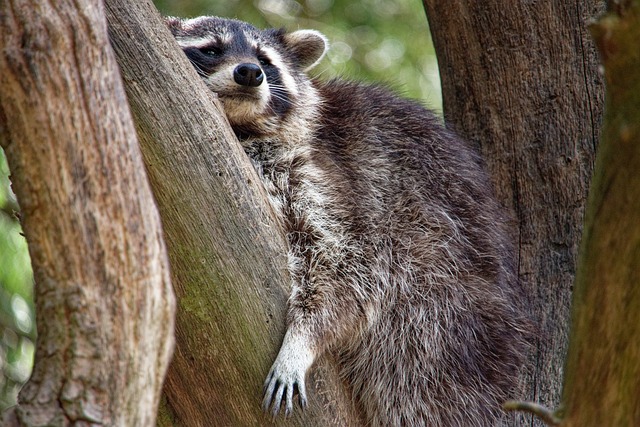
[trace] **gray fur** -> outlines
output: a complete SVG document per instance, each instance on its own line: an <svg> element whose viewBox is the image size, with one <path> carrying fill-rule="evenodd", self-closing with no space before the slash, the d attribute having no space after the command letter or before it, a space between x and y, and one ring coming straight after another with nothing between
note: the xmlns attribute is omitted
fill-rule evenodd
<svg viewBox="0 0 640 427"><path fill-rule="evenodd" d="M284 403L285 413L293 411L293 391L298 388L302 405L306 404L305 375L318 355L333 351L365 424L404 426L488 426L497 424L501 416L500 404L513 395L527 345L528 324L522 291L514 273L514 250L508 237L505 218L494 197L477 153L470 146L440 125L436 117L416 103L401 99L382 88L335 80L327 82L311 80L303 73L324 55L325 38L317 32L262 31L240 21L207 17L194 20L167 19L168 26L210 88L219 94L233 128L258 171L289 240L289 267L292 279L285 340L266 381L264 407L276 414ZM258 64L266 77L265 83L251 89L234 83L232 74L240 63Z"/></svg>

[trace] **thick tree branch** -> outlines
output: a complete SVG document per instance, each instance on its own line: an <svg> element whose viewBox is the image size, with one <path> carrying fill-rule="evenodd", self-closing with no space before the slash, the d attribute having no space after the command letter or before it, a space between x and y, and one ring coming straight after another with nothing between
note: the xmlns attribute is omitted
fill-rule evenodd
<svg viewBox="0 0 640 427"><path fill-rule="evenodd" d="M147 168L163 221L179 308L177 316L177 348L165 389L167 404L161 417L162 425L210 425L213 419L217 425L266 425L273 421L260 411L262 384L283 337L288 278L286 271L285 243L279 227L275 222L256 174L230 129L213 95L204 85L175 43L151 3L147 1L106 0L110 34L125 81ZM291 423L298 425L348 425L353 411L331 364L323 361L315 382L315 395L307 413L297 411Z"/></svg>

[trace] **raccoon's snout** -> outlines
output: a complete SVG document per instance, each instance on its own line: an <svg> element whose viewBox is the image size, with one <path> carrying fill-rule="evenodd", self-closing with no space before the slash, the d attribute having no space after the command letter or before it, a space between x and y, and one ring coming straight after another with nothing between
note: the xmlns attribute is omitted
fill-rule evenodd
<svg viewBox="0 0 640 427"><path fill-rule="evenodd" d="M235 82L243 86L254 87L260 86L264 79L264 75L261 69L258 65L250 63L242 63L236 67L233 73L234 78Z"/></svg>

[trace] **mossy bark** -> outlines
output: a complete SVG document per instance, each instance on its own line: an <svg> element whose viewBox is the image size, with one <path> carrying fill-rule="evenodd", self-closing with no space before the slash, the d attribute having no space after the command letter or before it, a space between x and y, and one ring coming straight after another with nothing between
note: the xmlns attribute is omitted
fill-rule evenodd
<svg viewBox="0 0 640 427"><path fill-rule="evenodd" d="M286 265L286 247L281 228L275 221L259 178L232 132L214 94L208 90L175 42L150 1L105 0L110 36L118 58L137 128L146 167L162 218L178 303L176 334L176 350L164 390L166 400L160 415L160 425L200 426L207 425L270 425L276 422L261 412L262 384L284 336L286 300L289 292L289 280ZM331 363L324 358L315 366L309 407L306 412L296 411L291 419L278 421L278 425L348 425L357 423L350 401Z"/></svg>
<svg viewBox="0 0 640 427"><path fill-rule="evenodd" d="M640 47L640 1L610 2L608 13L592 26L592 32L601 54L606 84L606 104L602 135L592 187L590 192L580 259L574 292L571 337L566 369L564 392L564 418L561 426L640 426Z"/></svg>

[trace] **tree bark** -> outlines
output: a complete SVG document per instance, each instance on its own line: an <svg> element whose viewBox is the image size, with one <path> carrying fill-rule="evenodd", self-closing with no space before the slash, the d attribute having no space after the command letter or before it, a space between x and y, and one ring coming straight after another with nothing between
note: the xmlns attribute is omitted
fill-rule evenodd
<svg viewBox="0 0 640 427"><path fill-rule="evenodd" d="M607 97L602 135L593 183L590 194L573 303L571 339L567 361L564 394L564 426L640 426L640 257L640 104L640 1L631 1L610 3L609 13L591 28L604 64Z"/></svg>
<svg viewBox="0 0 640 427"><path fill-rule="evenodd" d="M109 44L103 8L99 2L61 0L54 2L7 0L0 4L0 139L11 167L14 189L20 202L24 231L28 241L34 270L38 336L34 374L20 394L20 403L0 420L3 426L127 425L136 426L154 425L163 380L173 345L174 302L160 220L143 167L134 128L114 56Z"/></svg>
<svg viewBox="0 0 640 427"><path fill-rule="evenodd" d="M569 309L586 197L593 166L603 102L603 87L594 46L585 25L603 9L603 2L598 0L575 1L517 2L498 0L489 2L424 0L441 72L445 118L448 124L466 138L478 143L493 179L495 189L502 203L516 215L515 235L519 250L518 273L530 296L533 319L539 331L528 369L522 376L522 395L513 397L538 402L551 407L557 406L560 399L563 366L568 340ZM514 422L517 426L534 422L529 417Z"/></svg>
<svg viewBox="0 0 640 427"><path fill-rule="evenodd" d="M283 338L286 301L289 292L285 240L271 212L259 178L229 127L215 96L203 83L176 44L152 4L147 1L106 0L111 40L117 54L137 128L145 163L162 217L178 302L176 333L177 346L164 391L166 399L158 424L189 426L216 425L267 425L275 422L261 412L262 385ZM296 411L288 423L280 420L279 425L351 425L357 423L350 402L332 364L325 359L316 367L308 411Z"/></svg>

